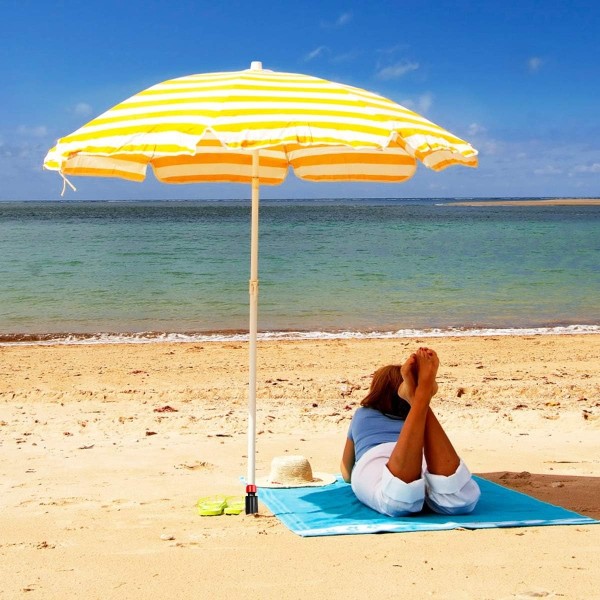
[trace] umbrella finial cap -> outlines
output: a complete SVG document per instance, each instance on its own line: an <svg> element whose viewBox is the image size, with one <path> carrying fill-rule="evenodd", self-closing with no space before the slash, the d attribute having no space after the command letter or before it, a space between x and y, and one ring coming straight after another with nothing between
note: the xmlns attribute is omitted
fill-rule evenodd
<svg viewBox="0 0 600 600"><path fill-rule="evenodd" d="M251 64L250 69L253 70L261 70L263 69L262 62L260 61L252 61Z"/></svg>

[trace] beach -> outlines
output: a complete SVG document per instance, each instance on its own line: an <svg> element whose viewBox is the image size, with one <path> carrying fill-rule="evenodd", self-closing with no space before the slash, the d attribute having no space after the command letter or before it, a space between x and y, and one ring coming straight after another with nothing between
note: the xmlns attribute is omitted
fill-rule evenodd
<svg viewBox="0 0 600 600"><path fill-rule="evenodd" d="M600 598L600 576L596 566L600 551L598 525L537 527L302 538L287 530L261 502L259 515L199 517L194 506L199 497L214 494L244 494L241 478L246 474L246 439L247 343L230 342L16 345L0 346L0 468L3 505L0 544L0 598L240 598L371 597L458 598ZM257 473L267 475L272 457L288 453L306 455L315 470L336 473L350 417L368 388L371 373L380 365L400 361L422 344L435 348L440 355L439 392L432 405L461 455L474 473L585 515L600 519L600 334L581 335L505 335L426 338L262 341L258 356Z"/></svg>

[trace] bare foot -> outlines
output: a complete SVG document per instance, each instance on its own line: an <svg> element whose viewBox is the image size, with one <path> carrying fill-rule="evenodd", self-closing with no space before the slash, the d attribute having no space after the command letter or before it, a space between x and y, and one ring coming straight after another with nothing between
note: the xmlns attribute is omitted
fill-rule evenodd
<svg viewBox="0 0 600 600"><path fill-rule="evenodd" d="M417 384L417 359L416 354L412 354L401 366L401 372L403 380L398 389L397 392L399 396L410 404L412 401Z"/></svg>
<svg viewBox="0 0 600 600"><path fill-rule="evenodd" d="M416 356L417 365L418 369L417 384L420 389L423 385L423 391L425 391L432 396L437 392L437 387L436 376L439 366L439 359L435 351L429 348L422 347L417 351Z"/></svg>

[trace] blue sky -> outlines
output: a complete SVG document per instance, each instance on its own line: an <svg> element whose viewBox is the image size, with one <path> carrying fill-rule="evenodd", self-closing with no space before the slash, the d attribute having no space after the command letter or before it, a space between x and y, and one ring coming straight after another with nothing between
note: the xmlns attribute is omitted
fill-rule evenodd
<svg viewBox="0 0 600 600"><path fill-rule="evenodd" d="M290 174L282 186L261 189L261 197L397 197L600 196L600 3L596 1L468 0L410 2L401 0L315 1L90 0L0 0L0 200L60 199L61 177L40 168L45 154L55 141L139 90L167 79L194 73L246 69L252 60L262 60L264 68L314 75L369 89L411 108L467 140L481 152L479 169L455 168L434 174L421 165L412 181L397 185L303 183ZM157 183L151 174L140 185L111 179L73 178L78 191L66 193L69 199L245 198L250 194L245 185L166 185Z"/></svg>

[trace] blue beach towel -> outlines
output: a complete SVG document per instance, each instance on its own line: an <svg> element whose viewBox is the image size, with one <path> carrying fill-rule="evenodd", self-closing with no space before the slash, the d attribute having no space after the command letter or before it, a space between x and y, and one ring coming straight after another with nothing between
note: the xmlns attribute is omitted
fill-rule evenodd
<svg viewBox="0 0 600 600"><path fill-rule="evenodd" d="M392 518L376 512L359 502L349 486L339 476L334 484L317 488L261 489L259 494L261 502L293 532L303 537L371 533L448 530L460 528L469 529L552 525L572 525L593 524L599 521L541 501L524 494L483 479L474 477L482 490L481 498L475 510L467 515L443 515L427 512L404 518Z"/></svg>

